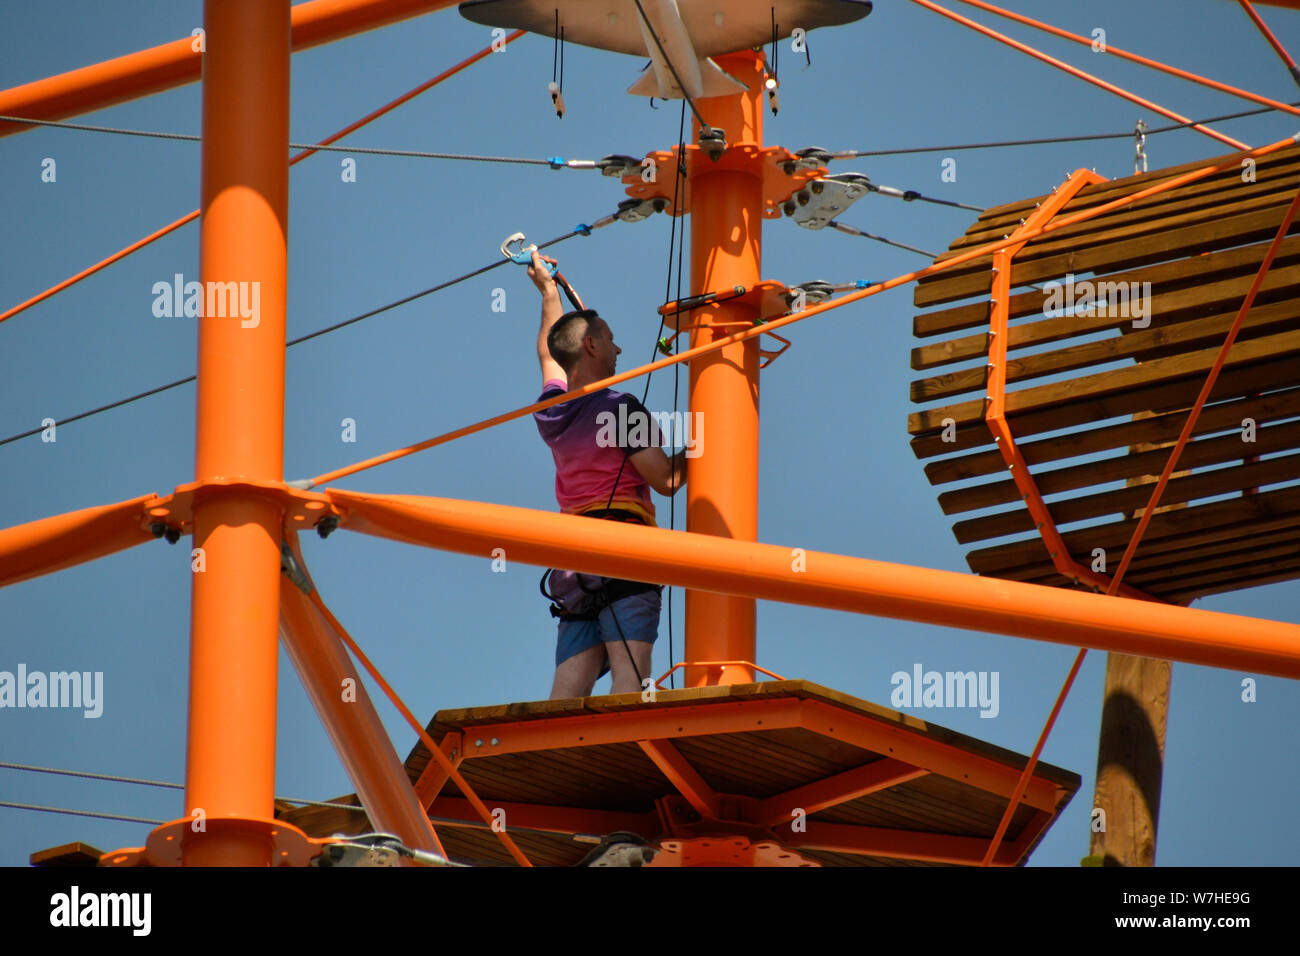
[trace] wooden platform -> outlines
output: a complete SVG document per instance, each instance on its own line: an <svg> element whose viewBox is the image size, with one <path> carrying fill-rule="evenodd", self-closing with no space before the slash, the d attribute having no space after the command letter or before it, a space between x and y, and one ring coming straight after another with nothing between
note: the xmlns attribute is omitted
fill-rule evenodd
<svg viewBox="0 0 1300 956"><path fill-rule="evenodd" d="M581 838L629 830L665 847L656 863L700 853L700 843L732 839L742 864L745 846L789 863L836 865L976 864L987 847L1027 757L803 680L659 692L653 704L634 694L440 711L427 728L489 808L502 808L512 837L535 865L575 865L592 847ZM408 772L432 818L453 819L463 824L434 823L451 858L481 865L514 865L497 839L481 822L419 744L405 761ZM1021 865L1080 785L1079 775L1040 762L1008 830L994 865ZM369 825L361 813L307 806L281 815L313 836L363 832Z"/></svg>
<svg viewBox="0 0 1300 956"><path fill-rule="evenodd" d="M1118 561L1191 407L1300 182L1300 146L1259 159L1251 184L1240 166L1032 240L1014 257L1009 305L1006 420L1074 560L1090 567L1104 549L1108 572ZM1179 604L1201 596L1300 577L1300 235L1285 239L1161 501L1181 508L1156 514L1124 582ZM908 418L913 450L922 459L945 514L960 516L953 529L960 544L991 543L967 554L971 569L981 574L1058 586L1074 584L1058 573L984 420L988 381L991 259L985 256L917 284L915 305L946 307L915 316L912 367L929 375L912 383L911 399L927 407ZM1011 234L1047 196L990 208L938 260ZM1206 161L1085 187L1057 215L1059 219L1212 163ZM1062 283L1073 273L1077 300L1088 283L1108 297L1105 308L1060 315L1046 313L1051 287L1032 289L1027 284ZM1115 283L1151 292L1141 319ZM1254 443L1243 442L1245 421L1254 421Z"/></svg>

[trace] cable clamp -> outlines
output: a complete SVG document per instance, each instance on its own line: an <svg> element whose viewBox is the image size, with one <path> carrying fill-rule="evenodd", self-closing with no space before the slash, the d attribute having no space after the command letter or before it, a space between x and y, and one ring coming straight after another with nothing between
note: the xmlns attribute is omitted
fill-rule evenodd
<svg viewBox="0 0 1300 956"><path fill-rule="evenodd" d="M305 594L310 595L312 590L311 584L306 575L298 564L291 548L287 541L282 541L281 550L281 570L297 588Z"/></svg>
<svg viewBox="0 0 1300 956"><path fill-rule="evenodd" d="M624 200L619 204L618 210L613 217L626 222L637 222L648 218L656 212L662 212L667 206L667 200L660 197L651 199L639 200L632 198Z"/></svg>
<svg viewBox="0 0 1300 956"><path fill-rule="evenodd" d="M826 166L835 155L823 148L814 146L795 151L795 159L781 163L784 172L791 175L799 170L807 170L816 169Z"/></svg>
<svg viewBox="0 0 1300 956"><path fill-rule="evenodd" d="M832 224L834 217L876 188L867 176L857 173L843 173L823 177L814 180L784 203L783 210L786 215L794 219L796 224L805 228L817 230Z"/></svg>
<svg viewBox="0 0 1300 956"><path fill-rule="evenodd" d="M557 156L548 157L547 161L552 169L562 169L566 164L566 160L562 157L557 155Z"/></svg>
<svg viewBox="0 0 1300 956"><path fill-rule="evenodd" d="M574 232L584 236L590 236L592 231L593 226L581 223L578 223L574 228Z"/></svg>

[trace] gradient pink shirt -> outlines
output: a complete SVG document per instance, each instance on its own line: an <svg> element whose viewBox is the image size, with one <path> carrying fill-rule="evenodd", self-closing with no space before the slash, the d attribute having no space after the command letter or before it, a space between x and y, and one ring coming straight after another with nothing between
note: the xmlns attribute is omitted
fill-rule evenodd
<svg viewBox="0 0 1300 956"><path fill-rule="evenodd" d="M655 512L648 484L631 463L624 464L626 444L601 447L596 441L602 425L601 412L608 412L619 422L619 405L627 405L622 420L632 419L633 412L643 412L649 425L645 441L637 441L631 451L659 445L659 433L647 411L635 396L606 389L533 413L539 432L552 451L556 467L556 498L562 512L575 513L606 507L617 476L619 485L608 507L632 506L646 515L653 525ZM545 382L539 401L554 397L568 391L567 381L551 378Z"/></svg>

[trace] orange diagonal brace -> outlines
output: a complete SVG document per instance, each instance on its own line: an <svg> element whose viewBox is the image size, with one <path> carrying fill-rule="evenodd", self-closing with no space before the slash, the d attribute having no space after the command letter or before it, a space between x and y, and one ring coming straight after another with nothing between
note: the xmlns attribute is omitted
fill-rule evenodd
<svg viewBox="0 0 1300 956"><path fill-rule="evenodd" d="M436 761L454 782L482 820L492 829L510 854L521 866L528 867L532 865L503 827L498 830L498 824L491 812L412 713L369 659L324 604L314 589L310 597L317 609L355 657L359 661L414 730Z"/></svg>
<svg viewBox="0 0 1300 956"><path fill-rule="evenodd" d="M716 819L721 816L721 803L719 797L695 769L668 740L639 740L638 744L644 753L650 758L669 781L702 817Z"/></svg>
<svg viewBox="0 0 1300 956"><path fill-rule="evenodd" d="M1287 66L1296 82L1300 85L1300 68L1279 41L1253 7L1249 0L1238 0L1240 5L1252 20L1263 35ZM1296 0L1287 0L1277 5L1300 7ZM1261 1L1269 4L1270 0L1261 0Z"/></svg>
<svg viewBox="0 0 1300 956"><path fill-rule="evenodd" d="M153 494L117 503L69 512L0 530L0 587L37 577L115 553L153 539L149 532L143 529L141 522L148 506L161 500Z"/></svg>
<svg viewBox="0 0 1300 956"><path fill-rule="evenodd" d="M0 314L1 322L54 295L198 218L200 210L196 209L186 215L134 242L113 254ZM329 145L380 117L425 91L491 54L493 48L489 46L352 123L319 141L320 146ZM291 167L320 150L310 148L301 151L288 160ZM503 45L521 37L525 31L515 31L504 38Z"/></svg>
<svg viewBox="0 0 1300 956"><path fill-rule="evenodd" d="M60 119L96 110L198 81L202 70L202 57L195 37L186 37L161 45L9 89L0 92L0 114L43 119ZM457 0L313 0L291 8L292 50L303 50L453 5ZM0 136L22 132L32 127L23 124L0 123Z"/></svg>
<svg viewBox="0 0 1300 956"><path fill-rule="evenodd" d="M1284 216L1239 310L1182 430L1156 484L1148 504L1136 527L1115 574L1111 594L1117 588L1130 563L1183 450L1193 431L1202 409L1217 381L1220 371L1276 255L1300 208L1300 192L1298 192Z"/></svg>
<svg viewBox="0 0 1300 956"><path fill-rule="evenodd" d="M792 823L792 813L798 809L809 815L826 808L900 785L929 774L928 770L891 758L881 758L870 763L764 799L760 802L756 812L756 819L762 826Z"/></svg>
<svg viewBox="0 0 1300 956"><path fill-rule="evenodd" d="M1200 84L1219 91L1296 115L1300 115L1300 109L1283 102L1256 94L1123 50L1106 41L1104 51L1106 55L1118 57ZM980 0L957 0L960 2L1090 47L1096 42L1092 38L1077 35L1051 25ZM1242 0L1243 5L1249 10L1249 4Z"/></svg>
<svg viewBox="0 0 1300 956"><path fill-rule="evenodd" d="M280 637L375 830L396 834L406 847L445 854L356 669L339 637L311 601L287 575L280 576ZM302 557L295 532L285 536L307 586L314 588Z"/></svg>
<svg viewBox="0 0 1300 956"><path fill-rule="evenodd" d="M1189 124L1190 128L1216 139L1237 149L1246 149L1245 144L1201 124L1192 123L1188 118L1088 73L1045 54L1037 50L927 0L911 0L915 3L1055 67L1069 74L1154 111L1179 123Z"/></svg>
<svg viewBox="0 0 1300 956"><path fill-rule="evenodd" d="M423 497L374 495L327 489L325 494L348 515L344 528L408 543L485 557L501 546L513 561L798 604L883 616L1201 664L1300 678L1300 625L1250 618L805 550L802 570L792 571L793 548L484 503Z"/></svg>

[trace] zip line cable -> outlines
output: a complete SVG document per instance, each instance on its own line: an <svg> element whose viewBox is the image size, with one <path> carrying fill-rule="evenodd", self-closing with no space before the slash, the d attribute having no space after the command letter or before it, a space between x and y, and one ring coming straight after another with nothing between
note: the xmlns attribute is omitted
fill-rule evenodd
<svg viewBox="0 0 1300 956"><path fill-rule="evenodd" d="M403 157L544 166L555 168L596 168L594 164L586 161L557 162L552 159L435 152L389 148L337 145L322 143L307 144L290 142L287 146L292 149ZM83 124L0 115L0 122L12 122L74 130L106 133L191 142L202 142L202 135L184 134Z"/></svg>
<svg viewBox="0 0 1300 956"><path fill-rule="evenodd" d="M679 139L674 176L674 192L672 208L665 300L671 292L674 246L677 234L680 187L685 176L684 159L685 111L687 105L683 102L679 123ZM645 680L635 662L630 647L615 613L612 601L608 606L623 645L627 653L640 687L645 690ZM624 447L624 454L604 511L610 511L622 475L630 456L630 449ZM670 524L672 520L672 505L674 498L671 485L675 472L670 458L669 465L670 495ZM660 324L655 334L656 352L667 315L661 315ZM641 403L643 407L647 401L652 375L647 375ZM670 664L672 655L671 613L671 588L669 598ZM684 229L683 225L683 240L679 245L684 246ZM680 261L679 257L679 286L680 282Z"/></svg>
<svg viewBox="0 0 1300 956"><path fill-rule="evenodd" d="M286 342L286 348L302 343L348 326L485 273L510 262L505 258L429 288L321 329ZM148 390L56 421L58 425L65 425L195 381L196 374ZM590 226L582 225L568 233L537 245L539 249L550 247L578 235L588 235L598 224ZM45 428L38 427L0 439L0 446L41 433Z"/></svg>
<svg viewBox="0 0 1300 956"><path fill-rule="evenodd" d="M94 274L178 229L199 217L201 210L195 209L186 215L166 225L51 287L0 313L0 323ZM320 146L331 144L369 124L493 54L493 47L489 45L386 103L332 133L321 140ZM313 155L317 150L307 149L291 157L288 162L290 168ZM525 31L518 30L504 37L503 44L508 44L525 35Z"/></svg>
<svg viewBox="0 0 1300 956"><path fill-rule="evenodd" d="M879 150L857 150L835 151L831 154L833 159L901 155L935 152L947 152L978 149L1058 144L1113 139L1127 139L1132 137L1132 130L1118 133L1105 133L1006 141L996 141L979 143ZM1148 135L1186 129L1195 126L1254 116L1277 111L1274 107L1265 107L1148 129ZM1288 105L1300 107L1300 100Z"/></svg>
<svg viewBox="0 0 1300 956"><path fill-rule="evenodd" d="M184 791L183 784L117 775L45 767L5 762L0 762L0 768L39 773L74 777ZM159 825L167 821L29 804L9 802L0 802L0 807L7 807ZM367 812L364 805L300 799L276 796L276 801L307 806L356 812ZM455 818L429 816L430 823L479 829L486 829L489 825ZM555 831L511 825L510 830L556 835ZM596 835L574 834L575 837Z"/></svg>

